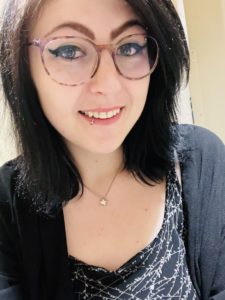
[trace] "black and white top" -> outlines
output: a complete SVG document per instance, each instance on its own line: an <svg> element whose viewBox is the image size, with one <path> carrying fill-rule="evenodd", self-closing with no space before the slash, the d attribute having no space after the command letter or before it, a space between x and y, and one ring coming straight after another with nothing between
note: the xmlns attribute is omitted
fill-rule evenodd
<svg viewBox="0 0 225 300"><path fill-rule="evenodd" d="M101 267L89 265L71 256L68 258L73 286L74 299L89 299L100 300L123 299L148 300L152 299L193 300L197 299L196 293L189 274L186 259L186 252L184 244L184 223L182 203L181 188L175 170L175 165L172 166L166 177L166 200L163 224L160 231L155 239L142 250L135 255L127 262L115 271L109 271Z"/></svg>

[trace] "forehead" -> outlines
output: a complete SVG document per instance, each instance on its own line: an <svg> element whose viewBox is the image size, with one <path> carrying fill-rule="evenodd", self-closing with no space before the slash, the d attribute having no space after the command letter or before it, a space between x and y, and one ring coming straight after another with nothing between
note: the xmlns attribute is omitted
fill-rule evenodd
<svg viewBox="0 0 225 300"><path fill-rule="evenodd" d="M55 27L63 23L75 22L84 25L92 30L98 40L105 40L109 39L111 31L118 27L122 24L130 20L138 19L138 18L132 9L125 0L47 0L40 11L38 18L31 28L31 34L34 36L43 37Z"/></svg>

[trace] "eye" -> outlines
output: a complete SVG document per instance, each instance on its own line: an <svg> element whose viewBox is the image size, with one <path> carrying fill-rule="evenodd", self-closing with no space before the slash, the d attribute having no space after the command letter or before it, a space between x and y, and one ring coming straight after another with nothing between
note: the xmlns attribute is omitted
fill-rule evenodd
<svg viewBox="0 0 225 300"><path fill-rule="evenodd" d="M127 56L133 56L139 54L145 47L146 49L146 45L142 45L144 46L137 44L139 43L128 43L123 45L122 45L117 49L117 53L118 55Z"/></svg>
<svg viewBox="0 0 225 300"><path fill-rule="evenodd" d="M56 57L62 58L68 60L72 60L77 59L82 56L84 54L80 48L74 45L63 45L65 46L61 46L55 49L48 49L49 52Z"/></svg>

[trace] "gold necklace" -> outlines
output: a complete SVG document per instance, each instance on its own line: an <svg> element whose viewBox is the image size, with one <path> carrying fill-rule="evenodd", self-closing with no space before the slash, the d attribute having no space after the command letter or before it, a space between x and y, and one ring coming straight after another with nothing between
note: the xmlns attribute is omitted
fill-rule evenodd
<svg viewBox="0 0 225 300"><path fill-rule="evenodd" d="M108 201L107 196L110 191L111 188L113 183L120 172L121 170L121 166L118 171L117 171L112 179L106 192L104 195L101 195L97 193L90 188L85 184L84 185L85 188L93 194L99 198L99 202L101 206L106 206L108 205Z"/></svg>

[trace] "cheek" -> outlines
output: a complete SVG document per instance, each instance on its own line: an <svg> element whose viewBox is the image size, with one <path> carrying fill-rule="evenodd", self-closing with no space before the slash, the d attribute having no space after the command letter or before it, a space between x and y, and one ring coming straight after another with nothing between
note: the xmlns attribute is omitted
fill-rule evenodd
<svg viewBox="0 0 225 300"><path fill-rule="evenodd" d="M31 53L30 56L30 65L31 75L39 97L40 104L46 116L49 120L51 122L52 119L56 119L62 117L68 117L68 115L76 111L78 103L79 96L81 92L81 88L77 87L75 89L71 87L67 87L60 85L52 80L50 76L46 72L39 57L36 54L38 53Z"/></svg>
<svg viewBox="0 0 225 300"><path fill-rule="evenodd" d="M42 85L38 91L40 104L45 115L50 124L54 127L56 131L58 131L60 135L66 138L70 136L71 128L74 128L76 117L77 110L76 103L76 96L73 92L73 97L71 97L71 93L69 94L64 91L64 93L61 88L54 87L50 88L51 84L46 86Z"/></svg>
<svg viewBox="0 0 225 300"><path fill-rule="evenodd" d="M150 77L147 77L136 83L139 83L135 85L135 83L130 89L130 91L132 96L133 102L133 106L137 109L142 111L145 105L148 92L150 85Z"/></svg>
<svg viewBox="0 0 225 300"><path fill-rule="evenodd" d="M39 91L39 98L40 104L43 110L46 117L53 127L63 135L67 133L66 132L73 124L75 120L78 109L78 105L77 100L80 97L73 92L69 93L65 91L61 91L64 90L59 88L51 89L47 86L43 86Z"/></svg>

